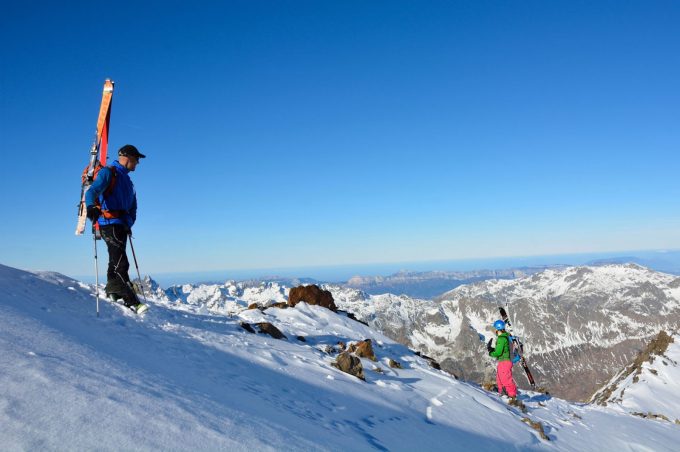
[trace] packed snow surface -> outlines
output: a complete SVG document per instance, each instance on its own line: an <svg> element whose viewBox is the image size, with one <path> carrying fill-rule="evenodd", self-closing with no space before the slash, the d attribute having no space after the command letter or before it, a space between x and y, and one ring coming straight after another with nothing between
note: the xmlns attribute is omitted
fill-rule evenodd
<svg viewBox="0 0 680 452"><path fill-rule="evenodd" d="M526 415L507 405L505 400L474 385L456 380L390 339L343 315L302 303L290 309L245 310L249 300L234 299L233 315L211 312L202 305L152 298L149 313L140 317L118 305L102 301L98 318L92 288L57 273L31 273L0 265L0 437L3 450L447 450L678 450L680 427L672 423L643 419L615 409L570 403L542 394L525 393L520 397L529 409ZM335 357L323 351L341 340L346 343L371 338L379 361L362 360L367 381L362 381L330 366ZM245 331L239 323L271 322L288 337L285 341ZM543 424L548 442L521 419L525 417ZM390 358L401 362L403 369L392 369L386 364Z"/></svg>

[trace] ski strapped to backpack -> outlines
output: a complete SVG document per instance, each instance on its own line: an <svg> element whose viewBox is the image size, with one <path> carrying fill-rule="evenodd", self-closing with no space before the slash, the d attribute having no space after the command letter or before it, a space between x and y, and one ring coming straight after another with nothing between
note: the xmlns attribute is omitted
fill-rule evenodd
<svg viewBox="0 0 680 452"><path fill-rule="evenodd" d="M90 160L82 176L82 181L80 201L78 205L78 220L75 234L80 235L84 234L87 217L85 198L86 193L95 179L96 175L102 167L106 166L111 107L114 85L113 81L107 79L104 84L101 103L97 123L97 128L94 141L90 150ZM95 223L92 228L97 228ZM115 172L113 172L113 177L115 177Z"/></svg>
<svg viewBox="0 0 680 452"><path fill-rule="evenodd" d="M499 306L499 312L503 321L506 325L506 329L510 335L509 339L511 344L510 349L510 355L513 363L519 362L525 373L528 381L532 388L535 389L536 385L534 378L524 356L523 345L518 336L512 334L512 325L505 308Z"/></svg>

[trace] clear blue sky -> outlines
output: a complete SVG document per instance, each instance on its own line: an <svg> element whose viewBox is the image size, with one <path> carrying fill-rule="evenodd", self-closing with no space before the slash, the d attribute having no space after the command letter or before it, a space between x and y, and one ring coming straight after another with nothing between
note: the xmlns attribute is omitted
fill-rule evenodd
<svg viewBox="0 0 680 452"><path fill-rule="evenodd" d="M680 247L680 3L676 1L439 1L255 1L223 2L5 2L0 19L0 144L4 166L0 183L3 215L0 224L0 263L24 268L56 270L70 274L92 273L92 239L73 235L80 176L91 144L104 78L115 79L110 142L112 150L131 142L148 156L133 175L141 208L134 234L144 273L372 263Z"/></svg>

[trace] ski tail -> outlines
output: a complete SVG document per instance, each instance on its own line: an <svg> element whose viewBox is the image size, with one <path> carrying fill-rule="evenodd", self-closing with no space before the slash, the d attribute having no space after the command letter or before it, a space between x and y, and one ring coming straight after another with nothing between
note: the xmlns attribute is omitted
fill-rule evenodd
<svg viewBox="0 0 680 452"><path fill-rule="evenodd" d="M103 90L95 138L90 151L90 158L86 174L82 182L80 200L78 207L78 219L75 234L80 235L84 234L87 218L85 199L86 193L93 181L95 168L98 162L103 166L106 166L108 143L111 108L114 85L112 80L106 79Z"/></svg>
<svg viewBox="0 0 680 452"><path fill-rule="evenodd" d="M528 365L523 355L520 360L520 363L524 371L528 381L530 385L534 391L536 389L536 385L535 380Z"/></svg>

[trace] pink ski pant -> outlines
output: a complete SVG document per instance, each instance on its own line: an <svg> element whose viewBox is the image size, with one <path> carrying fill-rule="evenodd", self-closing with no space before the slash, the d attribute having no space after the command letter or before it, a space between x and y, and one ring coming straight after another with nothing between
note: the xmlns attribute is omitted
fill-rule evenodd
<svg viewBox="0 0 680 452"><path fill-rule="evenodd" d="M517 393L517 388L512 375L512 368L513 364L512 361L499 361L497 365L497 385L499 393L502 394L503 387L505 388L507 395L511 397L516 397Z"/></svg>

